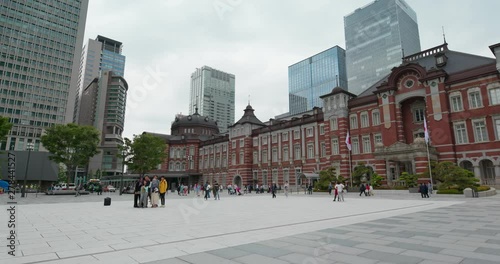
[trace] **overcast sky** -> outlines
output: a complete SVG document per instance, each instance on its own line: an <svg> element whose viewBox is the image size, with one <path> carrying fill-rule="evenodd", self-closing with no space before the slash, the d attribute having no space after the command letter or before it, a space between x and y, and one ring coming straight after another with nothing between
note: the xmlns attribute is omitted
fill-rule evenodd
<svg viewBox="0 0 500 264"><path fill-rule="evenodd" d="M86 28L85 40L101 35L120 41L124 44L123 53L126 57L125 76L129 86L124 136L128 137L145 131L169 134L171 123L178 113L188 114L189 103L190 76L195 69L205 65L236 75L235 122L241 117L249 96L256 115L263 122L288 111L288 66L317 53L336 45L345 48L343 17L356 9L372 2L368 0L316 0L312 1L300 0L150 0L146 1L126 0L90 0ZM427 49L443 43L442 26L444 26L449 49L493 58L488 46L500 42L498 10L500 10L500 0L405 0L416 11L418 18L421 47Z"/></svg>

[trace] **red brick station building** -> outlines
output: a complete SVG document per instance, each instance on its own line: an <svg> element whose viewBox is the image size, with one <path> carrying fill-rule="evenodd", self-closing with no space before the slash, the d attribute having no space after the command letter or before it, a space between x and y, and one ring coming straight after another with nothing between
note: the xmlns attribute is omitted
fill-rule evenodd
<svg viewBox="0 0 500 264"><path fill-rule="evenodd" d="M168 146L168 157L157 170L150 173L165 176L172 183L191 184L217 180L221 184L236 184L240 186L250 184L268 185L275 181L280 186L287 180L293 188L317 178L319 171L334 166L339 174L348 179L351 171L360 161L385 178L384 184L393 185L402 172L423 173L428 169L427 150L424 135L424 116L430 133L429 151L431 161L450 161L472 171L483 184L494 185L500 183L500 43L489 47L495 56L490 58L449 50L447 43L403 58L401 65L392 69L390 74L357 96L337 87L332 89L331 93L321 96L323 107L295 116L262 122L254 115L254 109L248 104L241 119L230 127L228 134L220 135L215 121L197 113L187 116L178 116L172 124L170 135L154 134L165 139ZM345 143L348 130L351 138L352 149L350 153Z"/></svg>

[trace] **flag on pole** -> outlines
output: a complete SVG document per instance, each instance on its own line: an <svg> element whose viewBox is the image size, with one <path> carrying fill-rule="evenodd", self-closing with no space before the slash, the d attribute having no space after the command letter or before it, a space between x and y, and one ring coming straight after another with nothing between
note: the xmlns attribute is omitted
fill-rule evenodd
<svg viewBox="0 0 500 264"><path fill-rule="evenodd" d="M429 134L427 126L427 124L425 116L424 117L424 138L426 143L428 144L429 142Z"/></svg>
<svg viewBox="0 0 500 264"><path fill-rule="evenodd" d="M348 130L347 133L347 134L345 142L347 147L349 150L350 152L351 150L351 140L350 135Z"/></svg>

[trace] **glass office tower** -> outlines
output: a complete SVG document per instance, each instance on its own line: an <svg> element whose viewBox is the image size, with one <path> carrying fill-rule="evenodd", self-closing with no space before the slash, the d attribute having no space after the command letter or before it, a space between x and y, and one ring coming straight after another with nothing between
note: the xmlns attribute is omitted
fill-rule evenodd
<svg viewBox="0 0 500 264"><path fill-rule="evenodd" d="M216 120L219 128L220 133L224 133L228 131L228 126L234 124L235 108L235 75L217 70L207 66L203 66L202 68L197 68L196 70L191 76L190 98L189 113L191 115L195 113L195 108L198 108L198 113L203 116L207 116Z"/></svg>
<svg viewBox="0 0 500 264"><path fill-rule="evenodd" d="M350 93L359 94L381 79L388 74L393 67L399 66L402 62L403 54L413 54L421 51L418 28L417 16L414 10L402 0L378 0L361 8L356 9L354 12L344 17L346 48L346 61L349 89Z"/></svg>
<svg viewBox="0 0 500 264"><path fill-rule="evenodd" d="M338 86L346 90L348 89L345 62L345 50L337 46L333 47L288 67L289 91L289 114L292 115L310 110L314 107L322 107L322 103L321 96L332 91L332 89Z"/></svg>
<svg viewBox="0 0 500 264"><path fill-rule="evenodd" d="M22 1L18 0L0 1L0 116L7 116L14 125L6 139L0 139L0 150L25 150L27 143L34 143L35 150L42 150L40 143L40 138L44 129L55 124L64 124L72 121L81 54L88 4L88 0Z"/></svg>
<svg viewBox="0 0 500 264"><path fill-rule="evenodd" d="M121 42L105 37L98 35L95 40L89 39L88 43L84 46L81 56L81 61L75 103L73 121L75 123L79 123L80 102L82 95L82 93L91 82L96 78L101 77L102 72L110 70L113 71L113 75L116 76L124 77L125 60L126 58L122 53L122 48L123 46Z"/></svg>

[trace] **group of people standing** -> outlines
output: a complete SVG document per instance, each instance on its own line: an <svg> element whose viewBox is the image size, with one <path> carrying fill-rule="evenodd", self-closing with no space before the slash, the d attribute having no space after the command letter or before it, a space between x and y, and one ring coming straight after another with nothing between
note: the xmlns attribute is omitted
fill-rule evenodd
<svg viewBox="0 0 500 264"><path fill-rule="evenodd" d="M142 177L136 182L134 192L134 208L147 208L149 203L153 209L159 207L159 201L161 201L161 207L165 207L165 195L167 192L168 184L163 175L159 181L156 175L151 179L147 176L143 178Z"/></svg>
<svg viewBox="0 0 500 264"><path fill-rule="evenodd" d="M337 183L331 182L330 183L328 188L330 196L331 195L333 190L334 194L334 198L333 201L344 201L344 195L343 195L345 188L344 184L343 184L340 182L335 182ZM333 185L334 184L336 185Z"/></svg>

